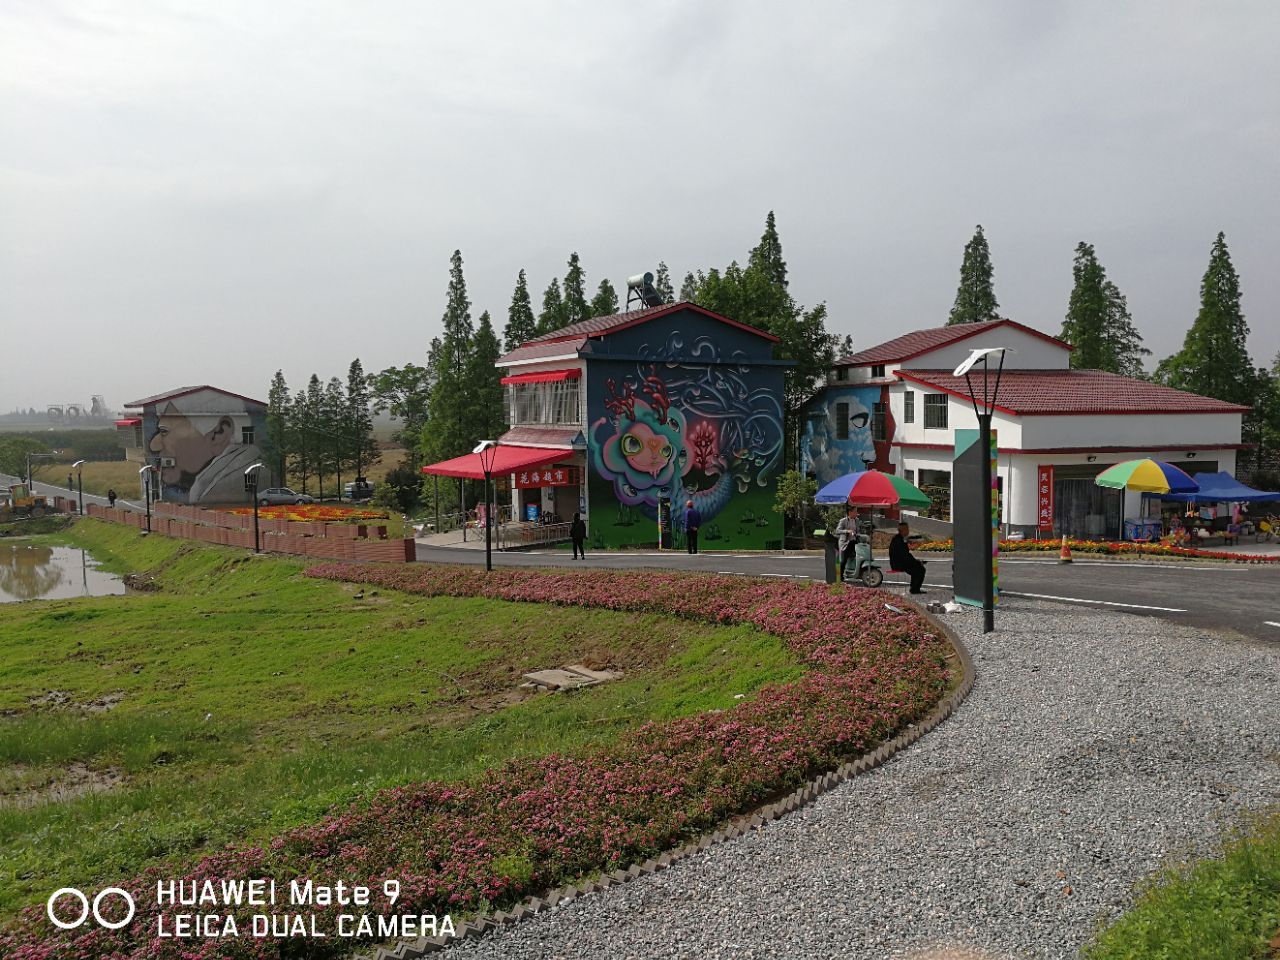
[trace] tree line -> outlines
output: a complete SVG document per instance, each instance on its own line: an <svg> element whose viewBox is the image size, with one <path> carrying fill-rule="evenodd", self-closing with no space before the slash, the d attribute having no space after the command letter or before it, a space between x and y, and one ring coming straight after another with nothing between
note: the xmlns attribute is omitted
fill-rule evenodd
<svg viewBox="0 0 1280 960"><path fill-rule="evenodd" d="M1147 372L1143 359L1150 356L1132 320L1126 298L1115 283L1109 279L1092 244L1081 241L1075 251L1072 289L1059 338L1075 346L1071 359L1072 368L1102 370L1136 378L1149 379L1184 391L1251 407L1243 422L1243 442L1252 446L1240 458L1250 469L1254 482L1271 489L1280 482L1275 460L1280 447L1280 352L1269 366L1255 363L1247 348L1249 328L1242 310L1240 282L1223 233L1217 233L1200 286L1200 307L1186 334L1181 349L1160 361L1152 372ZM999 319L989 246L980 224L964 250L957 293L948 324L976 323Z"/></svg>
<svg viewBox="0 0 1280 960"><path fill-rule="evenodd" d="M297 483L300 493L308 493L312 477L316 482L314 492L321 493L326 475L336 479L344 473L354 480L379 458L373 432L373 399L369 379L358 357L349 365L346 382L335 376L323 384L317 373L312 373L305 387L291 394L282 369L275 372L268 393L264 455L281 483Z"/></svg>

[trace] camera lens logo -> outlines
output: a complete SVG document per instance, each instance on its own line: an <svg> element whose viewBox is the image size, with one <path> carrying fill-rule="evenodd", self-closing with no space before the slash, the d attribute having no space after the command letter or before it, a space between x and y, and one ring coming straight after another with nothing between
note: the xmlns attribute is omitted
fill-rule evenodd
<svg viewBox="0 0 1280 960"><path fill-rule="evenodd" d="M75 929L85 924L91 912L95 921L102 927L113 930L126 926L134 917L136 906L132 897L127 891L116 887L103 888L94 898L92 904L83 892L75 888L60 888L53 893L47 902L47 913L51 922L59 928L65 930ZM127 904L128 910L123 920L112 921L105 918L101 909L103 900L110 895L114 895L122 899ZM80 902L80 914L73 920L67 920L60 917L55 912L55 905L63 896Z"/></svg>

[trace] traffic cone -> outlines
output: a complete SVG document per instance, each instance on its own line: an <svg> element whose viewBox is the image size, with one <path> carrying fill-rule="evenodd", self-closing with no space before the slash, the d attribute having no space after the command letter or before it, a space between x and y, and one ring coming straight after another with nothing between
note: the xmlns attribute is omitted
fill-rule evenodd
<svg viewBox="0 0 1280 960"><path fill-rule="evenodd" d="M1072 558L1071 551L1068 543L1067 536L1064 534L1061 545L1059 563L1072 563Z"/></svg>

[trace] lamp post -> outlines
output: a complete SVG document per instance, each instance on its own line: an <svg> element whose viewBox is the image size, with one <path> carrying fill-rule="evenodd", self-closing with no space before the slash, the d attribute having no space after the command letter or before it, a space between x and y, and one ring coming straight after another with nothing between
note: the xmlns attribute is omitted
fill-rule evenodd
<svg viewBox="0 0 1280 960"><path fill-rule="evenodd" d="M479 456L484 477L485 517L485 533L486 571L492 571L492 519L490 489L493 466L499 444L498 440L482 440L472 452Z"/></svg>
<svg viewBox="0 0 1280 960"><path fill-rule="evenodd" d="M979 451L981 459L981 503L975 503L985 518L982 527L983 557L992 567L983 569L983 634L994 631L995 575L994 565L996 561L994 531L997 494L991 467L991 436L993 413L995 407L1006 353L1014 352L1008 347L973 349L968 358L955 369L953 376L964 377L979 426ZM981 364L981 393L976 389L973 381L974 367ZM998 355L998 364L992 385L989 364L992 357Z"/></svg>
<svg viewBox="0 0 1280 960"><path fill-rule="evenodd" d="M144 488L144 497L146 504L146 525L147 533L151 533L151 506L152 484L151 478L152 474L157 469L154 465L148 464L139 469L139 475L143 478Z"/></svg>
<svg viewBox="0 0 1280 960"><path fill-rule="evenodd" d="M78 491L78 512L82 517L84 513L83 493L82 472L82 466L85 460L81 459L72 465L76 471Z"/></svg>
<svg viewBox="0 0 1280 960"><path fill-rule="evenodd" d="M249 495L253 506L254 526L254 546L255 554L260 553L259 512L259 501L257 496L258 472L265 466L260 462L251 465L244 470L245 483L245 490Z"/></svg>

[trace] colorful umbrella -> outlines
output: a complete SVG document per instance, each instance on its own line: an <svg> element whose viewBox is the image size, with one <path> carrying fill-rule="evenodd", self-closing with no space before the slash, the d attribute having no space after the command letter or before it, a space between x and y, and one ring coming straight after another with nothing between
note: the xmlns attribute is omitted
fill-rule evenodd
<svg viewBox="0 0 1280 960"><path fill-rule="evenodd" d="M1120 463L1106 469L1095 478L1095 485L1116 489L1126 489L1148 493L1162 494L1175 493L1192 493L1199 490L1199 485L1192 477L1180 469L1166 462L1146 458Z"/></svg>
<svg viewBox="0 0 1280 960"><path fill-rule="evenodd" d="M815 498L816 502L822 504L835 504L846 503L867 507L900 506L923 509L930 506L931 500L919 488L900 477L873 470L867 470L846 475L836 479L819 490Z"/></svg>

